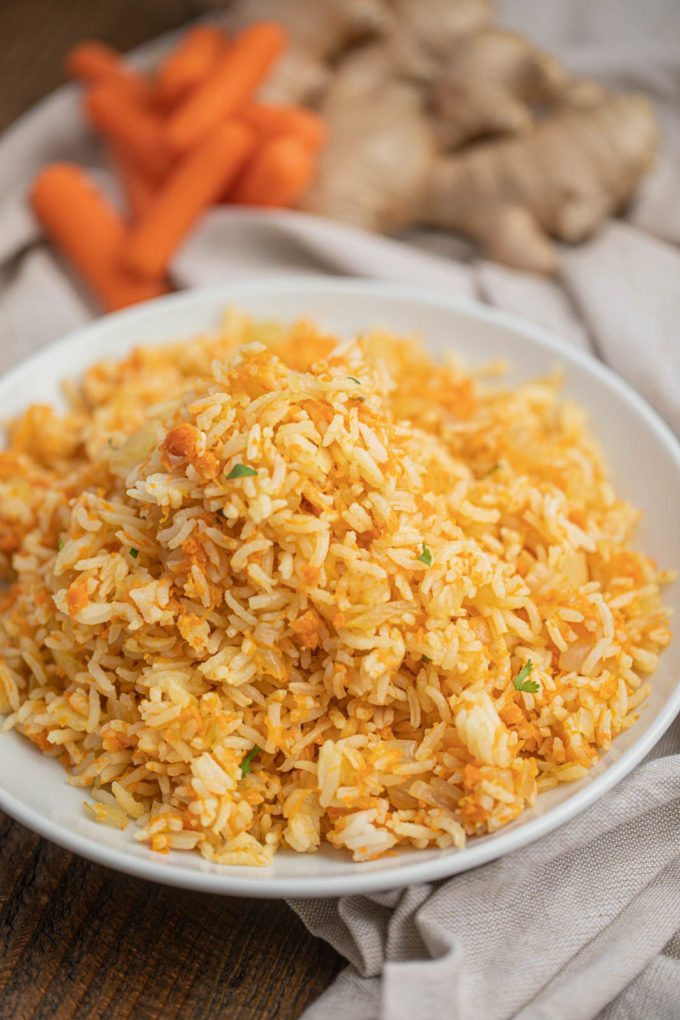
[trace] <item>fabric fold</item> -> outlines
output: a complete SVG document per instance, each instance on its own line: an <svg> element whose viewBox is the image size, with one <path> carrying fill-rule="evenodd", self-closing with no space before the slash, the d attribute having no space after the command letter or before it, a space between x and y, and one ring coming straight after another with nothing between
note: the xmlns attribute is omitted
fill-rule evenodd
<svg viewBox="0 0 680 1020"><path fill-rule="evenodd" d="M325 1014L308 1010L304 1020L342 1015L347 983L359 981L367 1013L383 1020L406 1020L437 1015L437 1006L459 1020L508 1020L552 1020L566 1016L584 1020L595 1016L650 965L658 966L659 955L680 928L680 854L677 837L680 826L680 723L671 732L673 755L649 761L607 797L567 825L534 844L450 880L397 893L392 920L385 926L384 909L377 897L345 897L342 914L346 932L352 932L352 946L327 936L337 928L319 922L318 905L299 900L292 904L312 932L322 934L353 963L324 996ZM677 1010L680 989L668 989Z"/></svg>

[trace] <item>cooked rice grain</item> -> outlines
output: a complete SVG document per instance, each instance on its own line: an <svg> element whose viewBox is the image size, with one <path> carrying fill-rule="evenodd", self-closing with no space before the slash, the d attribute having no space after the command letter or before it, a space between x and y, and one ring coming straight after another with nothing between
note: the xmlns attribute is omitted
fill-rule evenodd
<svg viewBox="0 0 680 1020"><path fill-rule="evenodd" d="M614 496L582 409L559 399L559 378L534 380L511 391L492 387L455 364L437 365L415 344L377 331L343 345L306 322L287 327L251 322L232 311L219 331L185 343L140 349L121 361L96 364L71 391L68 414L35 405L11 426L9 448L0 455L0 563L9 581L0 616L0 708L6 722L66 765L74 785L91 789L90 811L97 820L119 828L134 820L138 838L160 852L191 848L220 863L266 865L281 844L308 853L326 841L365 861L401 845L461 847L466 836L493 831L519 815L541 790L579 778L633 721L670 630L658 589L671 578L630 545L637 512ZM512 681L531 658L536 689L518 690Z"/></svg>

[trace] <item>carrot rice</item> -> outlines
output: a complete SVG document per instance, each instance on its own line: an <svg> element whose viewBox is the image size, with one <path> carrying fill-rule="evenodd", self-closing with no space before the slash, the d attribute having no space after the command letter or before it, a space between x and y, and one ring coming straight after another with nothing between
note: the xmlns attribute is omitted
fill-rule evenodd
<svg viewBox="0 0 680 1020"><path fill-rule="evenodd" d="M10 426L8 448L0 454L0 566L8 582L0 602L0 708L4 731L14 728L67 767L70 783L88 791L87 809L98 821L121 828L135 822L135 837L157 851L192 850L224 864L268 865L279 846L312 853L325 841L363 862L403 845L446 848L505 825L557 783L579 779L635 718L670 632L659 589L671 576L630 546L637 512L614 495L582 408L560 398L558 374L504 390L456 363L436 364L416 342L376 331L342 344L304 321L291 327L253 322L231 311L218 331L184 343L139 349L121 361L96 364L70 391L66 414L36 404Z"/></svg>

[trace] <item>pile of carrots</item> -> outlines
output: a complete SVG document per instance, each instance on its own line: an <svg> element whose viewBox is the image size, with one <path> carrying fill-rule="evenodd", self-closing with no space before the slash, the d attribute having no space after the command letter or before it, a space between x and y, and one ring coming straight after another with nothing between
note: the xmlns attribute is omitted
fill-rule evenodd
<svg viewBox="0 0 680 1020"><path fill-rule="evenodd" d="M35 179L29 199L48 236L83 277L103 307L111 311L168 291L167 270L171 257L204 211L217 202L280 207L293 206L312 182L326 127L317 113L300 107L270 106L258 103L254 96L287 43L283 29L274 22L258 22L230 40L216 26L202 25L189 31L152 78L130 69L115 50L98 42L82 42L67 55L68 76L85 84L85 115L105 141L126 196L130 214L123 218L77 165L64 163L49 165Z"/></svg>

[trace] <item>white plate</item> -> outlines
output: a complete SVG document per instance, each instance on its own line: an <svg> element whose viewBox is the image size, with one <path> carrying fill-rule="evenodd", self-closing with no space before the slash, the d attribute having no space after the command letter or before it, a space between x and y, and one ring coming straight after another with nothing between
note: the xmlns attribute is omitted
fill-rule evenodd
<svg viewBox="0 0 680 1020"><path fill-rule="evenodd" d="M645 512L636 541L667 568L680 566L680 447L667 427L636 393L599 363L528 323L482 306L401 286L359 281L299 277L180 293L104 318L38 354L0 381L0 412L3 418L20 411L32 400L59 402L59 380L76 375L101 356L121 356L135 345L187 337L215 324L223 306L234 303L258 316L288 320L307 315L331 330L347 335L377 324L402 332L421 331L434 354L452 346L473 363L503 355L515 365L512 381L549 371L557 362L566 368L566 391L589 408L595 433L605 449L617 490ZM65 771L14 732L0 737L0 807L19 821L54 842L98 863L150 880L216 893L262 897L310 897L367 892L435 879L474 867L521 847L573 818L625 776L649 751L680 710L680 641L676 640L664 654L652 684L653 690L635 726L617 738L612 749L580 783L563 785L539 797L537 805L503 830L469 842L463 851L403 851L397 856L358 865L330 847L310 856L281 851L270 869L230 868L205 862L196 854L173 852L164 857L133 841L133 825L123 832L97 825L82 809L83 793L67 785ZM680 610L679 584L666 592L666 601Z"/></svg>

